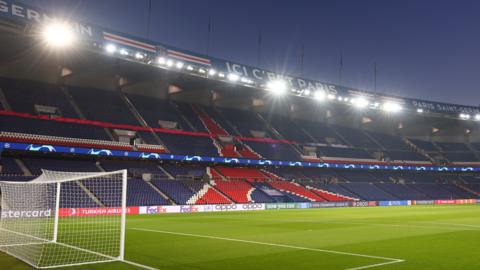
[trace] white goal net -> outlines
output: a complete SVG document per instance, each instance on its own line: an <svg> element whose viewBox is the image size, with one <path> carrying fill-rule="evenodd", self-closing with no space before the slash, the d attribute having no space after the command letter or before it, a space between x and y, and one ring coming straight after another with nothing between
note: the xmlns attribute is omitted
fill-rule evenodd
<svg viewBox="0 0 480 270"><path fill-rule="evenodd" d="M40 177L28 182L10 182L0 181L1 207L0 230L0 251L7 253L27 263L36 268L51 268L123 260L124 255L127 179L126 170L121 171L96 173L79 173L44 171Z"/></svg>

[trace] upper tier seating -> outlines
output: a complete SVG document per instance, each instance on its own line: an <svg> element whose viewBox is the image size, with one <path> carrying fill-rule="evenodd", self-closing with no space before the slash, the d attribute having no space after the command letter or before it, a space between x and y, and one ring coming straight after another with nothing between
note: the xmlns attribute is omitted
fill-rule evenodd
<svg viewBox="0 0 480 270"><path fill-rule="evenodd" d="M367 133L372 137L386 149L391 150L402 150L411 151L411 148L401 139L402 138L397 136L393 136L386 134L375 132L368 131Z"/></svg>
<svg viewBox="0 0 480 270"><path fill-rule="evenodd" d="M462 143L452 143L440 142L436 142L437 146L439 146L441 150L445 152L454 151L463 151L465 152L470 151L470 150L466 144Z"/></svg>
<svg viewBox="0 0 480 270"><path fill-rule="evenodd" d="M237 133L231 126L220 112L216 109L212 107L201 106L201 107L205 113L207 113L211 118L215 120L215 122L221 126L227 133L233 136L235 135L239 135Z"/></svg>
<svg viewBox="0 0 480 270"><path fill-rule="evenodd" d="M160 127L158 120L177 122L178 128L187 131L193 131L181 116L175 107L176 105L171 103L167 100L152 98L144 96L129 94L127 96L132 103L140 114L150 127L154 127L156 128Z"/></svg>
<svg viewBox="0 0 480 270"><path fill-rule="evenodd" d="M322 157L338 158L359 159L375 159L369 153L362 149L353 148L335 147L334 147L323 146L318 148L319 152L318 155Z"/></svg>
<svg viewBox="0 0 480 270"><path fill-rule="evenodd" d="M478 159L473 152L444 152L443 154L449 161L454 162L476 162L480 161Z"/></svg>
<svg viewBox="0 0 480 270"><path fill-rule="evenodd" d="M315 182L309 182L308 185L311 186L337 194L348 197L353 198L358 198L358 195L354 194L350 190L346 189L339 184L327 184L319 182L313 181Z"/></svg>
<svg viewBox="0 0 480 270"><path fill-rule="evenodd" d="M397 151L391 150L393 151L389 151L385 152L388 157L389 157L391 161L428 161L428 159L424 156L419 153L412 151Z"/></svg>
<svg viewBox="0 0 480 270"><path fill-rule="evenodd" d="M285 139L299 143L311 143L312 139L308 135L302 131L301 127L291 120L289 118L281 116L263 114L263 118L273 126Z"/></svg>
<svg viewBox="0 0 480 270"><path fill-rule="evenodd" d="M251 147L256 153L260 154L263 158L273 160L292 160L290 161L300 160L300 156L298 152L296 152L292 146L288 144L280 143L271 143L252 141L244 141L244 143Z"/></svg>
<svg viewBox="0 0 480 270"><path fill-rule="evenodd" d="M362 130L347 127L339 126L334 126L334 127L348 142L352 144L352 146L361 148L378 149L380 148L377 144L370 139Z"/></svg>
<svg viewBox="0 0 480 270"><path fill-rule="evenodd" d="M110 141L110 139L103 128L95 126L71 123L25 118L10 116L0 116L0 131L12 132L30 134L46 135L51 136L65 137L86 139Z"/></svg>
<svg viewBox="0 0 480 270"><path fill-rule="evenodd" d="M480 143L478 142L474 143L470 143L470 144L473 148L474 150L479 151L480 151Z"/></svg>
<svg viewBox="0 0 480 270"><path fill-rule="evenodd" d="M328 125L322 123L303 120L296 120L300 126L314 138L317 142L325 144L333 144L344 145L348 144Z"/></svg>
<svg viewBox="0 0 480 270"><path fill-rule="evenodd" d="M207 128L204 125L199 117L199 115L193 109L191 104L177 102L173 104L176 104L178 108L181 113L192 125L198 132L208 132Z"/></svg>
<svg viewBox="0 0 480 270"><path fill-rule="evenodd" d="M428 141L421 140L415 139L409 139L411 142L421 149L426 151L429 152L437 152L438 150L438 149L432 142Z"/></svg>
<svg viewBox="0 0 480 270"><path fill-rule="evenodd" d="M140 124L130 111L124 101L122 100L117 92L86 88L70 87L69 91L87 119L118 124L126 124L140 126Z"/></svg>
<svg viewBox="0 0 480 270"><path fill-rule="evenodd" d="M265 124L258 116L255 112L249 111L238 110L225 108L219 108L219 109L229 122L236 127L237 130L245 137L252 137L251 131L266 131L266 137L272 137Z"/></svg>
<svg viewBox="0 0 480 270"><path fill-rule="evenodd" d="M27 81L23 80L18 80L0 79L0 87L5 95L5 96L13 111L33 114L37 114L33 105L39 105L59 108L62 117L79 118L65 95L58 86L53 85L40 82Z"/></svg>
<svg viewBox="0 0 480 270"><path fill-rule="evenodd" d="M172 154L187 155L213 156L219 156L217 148L213 145L213 141L210 137L198 136L192 136L176 134L164 133L156 133Z"/></svg>

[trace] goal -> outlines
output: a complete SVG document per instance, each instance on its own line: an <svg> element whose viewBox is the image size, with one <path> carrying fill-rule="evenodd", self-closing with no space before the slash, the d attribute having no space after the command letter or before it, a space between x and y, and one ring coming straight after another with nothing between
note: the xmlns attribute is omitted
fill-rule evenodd
<svg viewBox="0 0 480 270"><path fill-rule="evenodd" d="M31 181L25 182L14 182L0 181L1 204L0 233L0 250L23 261L36 268L55 268L69 266L116 261L123 261L124 255L126 210L127 177L126 170L110 172L93 173L44 171L41 176Z"/></svg>

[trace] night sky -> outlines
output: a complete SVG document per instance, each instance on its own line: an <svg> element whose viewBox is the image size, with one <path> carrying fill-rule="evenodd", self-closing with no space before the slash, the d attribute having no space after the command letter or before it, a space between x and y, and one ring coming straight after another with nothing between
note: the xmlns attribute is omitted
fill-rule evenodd
<svg viewBox="0 0 480 270"><path fill-rule="evenodd" d="M374 62L378 64L377 92L454 103L479 106L480 102L480 89L477 82L480 77L480 1L404 0L391 1L379 0L334 0L328 1L298 0L294 1L254 0L231 1L227 0L152 0L152 10L150 39L156 41L196 52L205 53L207 48L208 18L212 18L212 35L210 55L242 63L296 75L300 74L300 59L302 43L305 49L304 77L338 84L339 58L343 55L343 75L342 84L359 89L373 90ZM148 0L85 0L81 1L65 0L54 1L40 0L23 0L28 4L43 7L61 14L69 14L76 18L136 36L147 37ZM259 31L262 31L262 46L261 61L258 66L257 52Z"/></svg>

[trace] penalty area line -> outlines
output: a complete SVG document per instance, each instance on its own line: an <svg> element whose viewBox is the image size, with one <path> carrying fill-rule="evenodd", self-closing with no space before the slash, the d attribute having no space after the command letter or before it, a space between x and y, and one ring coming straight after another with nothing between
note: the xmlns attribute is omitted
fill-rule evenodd
<svg viewBox="0 0 480 270"><path fill-rule="evenodd" d="M326 253L359 257L382 260L387 261L387 262L372 264L353 268L349 268L345 270L359 270L371 268L378 267L386 265L404 262L406 260L393 258L378 256L363 254L346 252L323 249L311 248L299 246L272 243L247 240L232 238L221 237L217 236L205 235L186 233L158 230L138 228L129 228L132 230L147 232L175 235L195 237L236 242L269 246L279 247L292 249L303 250Z"/></svg>

